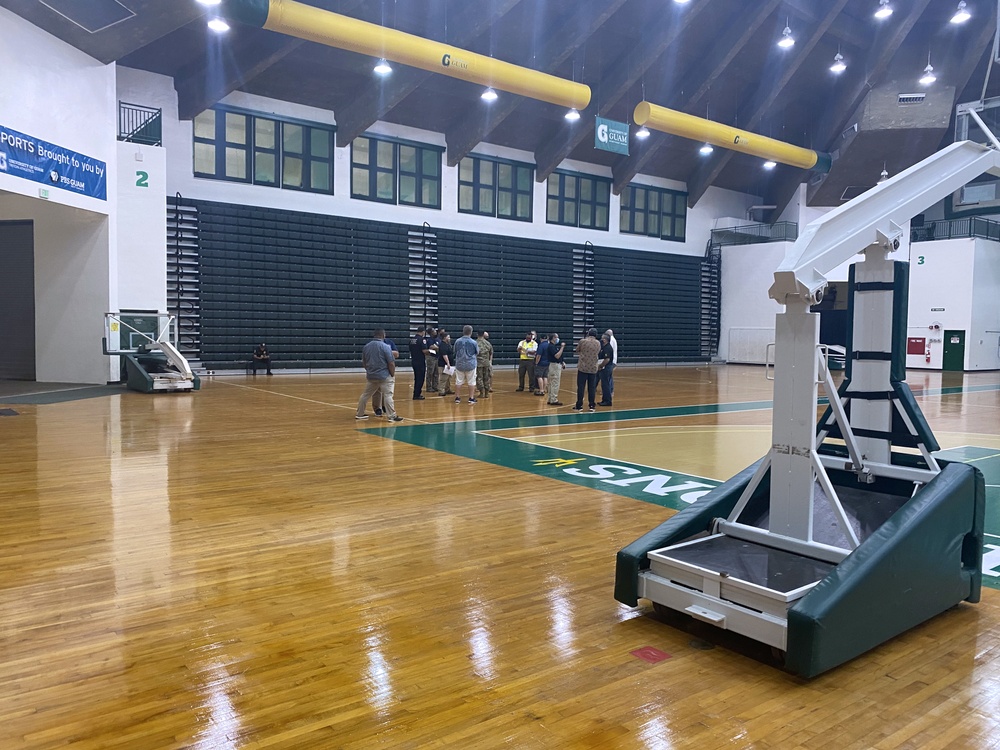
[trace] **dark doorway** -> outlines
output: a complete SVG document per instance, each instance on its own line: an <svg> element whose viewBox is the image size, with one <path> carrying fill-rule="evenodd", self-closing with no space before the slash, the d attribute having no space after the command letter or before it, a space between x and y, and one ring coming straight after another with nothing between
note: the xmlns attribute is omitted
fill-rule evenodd
<svg viewBox="0 0 1000 750"><path fill-rule="evenodd" d="M0 221L0 317L0 379L35 380L35 314L33 221Z"/></svg>

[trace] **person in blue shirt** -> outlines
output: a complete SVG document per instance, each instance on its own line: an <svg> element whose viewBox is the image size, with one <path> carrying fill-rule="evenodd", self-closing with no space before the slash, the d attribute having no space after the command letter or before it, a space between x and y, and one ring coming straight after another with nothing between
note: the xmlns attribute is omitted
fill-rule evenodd
<svg viewBox="0 0 1000 750"><path fill-rule="evenodd" d="M380 391L376 391L372 397L372 405L376 416L382 416L384 412L383 405L384 407L382 396ZM399 359L399 352L398 348L392 339L386 337L384 340L390 349L394 360ZM393 397L394 395L394 381L393 383Z"/></svg>
<svg viewBox="0 0 1000 750"><path fill-rule="evenodd" d="M367 402L376 392L380 392L387 417L390 422L399 422L404 420L395 413L393 398L395 363L391 348L385 341L385 330L381 328L374 331L372 340L365 345L362 351L362 362L366 372L366 387L359 400L356 415L357 420L369 419L365 411Z"/></svg>
<svg viewBox="0 0 1000 750"><path fill-rule="evenodd" d="M540 396L545 396L548 388L548 376L551 359L551 346L547 338L543 338L536 348L534 372L536 380L536 388L533 395Z"/></svg>
<svg viewBox="0 0 1000 750"><path fill-rule="evenodd" d="M475 394L477 362L479 347L476 341L471 336L473 329L471 325L464 325L463 330L463 335L455 342L454 347L455 356L454 365L456 369L455 382L456 396L455 403L461 403L462 387L468 386L470 404L476 404Z"/></svg>

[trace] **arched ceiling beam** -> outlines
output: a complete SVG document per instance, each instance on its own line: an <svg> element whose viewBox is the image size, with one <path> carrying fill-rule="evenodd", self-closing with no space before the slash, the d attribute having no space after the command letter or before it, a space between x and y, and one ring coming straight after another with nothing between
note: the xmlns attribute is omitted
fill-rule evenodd
<svg viewBox="0 0 1000 750"><path fill-rule="evenodd" d="M240 40L230 48L222 60L221 71L215 62L209 63L204 58L195 66L181 70L174 78L174 85L178 95L178 114L180 120L189 120L220 101L229 94L241 88L304 44L304 40L293 38L283 35L249 29L241 29L243 34ZM348 14L363 6L366 0L346 0L337 5L337 11Z"/></svg>
<svg viewBox="0 0 1000 750"><path fill-rule="evenodd" d="M694 93L675 108L686 113L703 110L703 101L708 95L712 82L721 77L728 67L750 40L754 38L760 27L783 0L768 0L750 8L746 14L735 17L705 55L700 55L685 72L680 80L694 84ZM657 133L650 138L636 146L628 156L620 157L613 166L613 191L618 195L672 137ZM710 63L707 69L705 63Z"/></svg>
<svg viewBox="0 0 1000 750"><path fill-rule="evenodd" d="M400 66L390 78L378 84L367 85L361 96L335 112L337 123L337 146L346 146L394 108L434 74L422 70ZM454 28L459 29L453 43L460 47L466 47L519 4L522 0L499 0L491 6L491 13L484 13L479 5L474 3L467 4L461 16L454 21Z"/></svg>
<svg viewBox="0 0 1000 750"><path fill-rule="evenodd" d="M506 119L524 101L521 97L506 95L487 107L471 108L468 113L451 124L446 130L447 158L448 166L455 166L479 144L487 139L490 133ZM612 0L600 8L600 12L584 14L592 20L586 27L581 28L574 34L565 34L566 29L572 29L581 14L580 7L574 7L553 25L553 30L545 41L543 49L531 66L554 75L560 65L580 47L610 18L625 4L626 0Z"/></svg>
<svg viewBox="0 0 1000 750"><path fill-rule="evenodd" d="M768 113L809 56L812 51L826 33L830 25L847 4L849 0L834 0L830 4L824 17L813 29L807 41L793 48L793 54L779 78L775 81L761 82L753 101L747 109L746 116L739 117L740 127L751 131L758 126L764 115ZM688 180L688 205L692 208L727 166L736 152L726 149L717 149L696 171L692 178Z"/></svg>
<svg viewBox="0 0 1000 750"><path fill-rule="evenodd" d="M824 150L834 150L840 135L848 126L871 89L881 83L895 54L929 5L932 0L915 0L898 23L886 30L886 36L876 38L865 66L866 74L851 87L846 87L829 111L829 116L821 119L812 139L816 146ZM772 222L780 215L793 197L807 173L795 170L778 177L769 191L768 203L777 206L769 218Z"/></svg>
<svg viewBox="0 0 1000 750"><path fill-rule="evenodd" d="M226 96L242 87L302 45L304 41L276 34L247 29L243 39L229 49L222 59L221 66L214 62L210 64L211 68L203 63L194 71L182 71L174 80L178 101L178 115L180 120L189 120L220 101Z"/></svg>
<svg viewBox="0 0 1000 750"><path fill-rule="evenodd" d="M708 7L711 3L698 3L684 11L682 19L677 23L662 24L663 29L658 36L646 42L644 48L636 51L642 57L637 62L632 50L625 50L612 64L595 89L602 94L581 113L581 119L572 124L560 125L552 136L538 148L535 154L537 181L543 182L573 150L589 135L593 135L595 115L615 105L674 42L681 37L695 19Z"/></svg>

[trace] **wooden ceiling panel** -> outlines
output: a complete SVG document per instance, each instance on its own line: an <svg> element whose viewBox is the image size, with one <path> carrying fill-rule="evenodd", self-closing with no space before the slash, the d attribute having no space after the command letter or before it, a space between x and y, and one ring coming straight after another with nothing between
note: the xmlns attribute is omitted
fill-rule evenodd
<svg viewBox="0 0 1000 750"><path fill-rule="evenodd" d="M947 23L957 2L907 0L888 21L878 23L872 16L874 0L846 0L831 21L830 12L840 0L817 4L812 0L699 0L683 5L663 0L440 0L428 4L363 0L309 0L305 3L587 83L593 88L593 102L581 123L569 126L560 107L526 99L506 100L490 116L474 85L402 68L394 83L372 76L370 57L285 38L261 30L236 27L220 38L205 29L205 8L192 0L121 0L136 16L93 34L33 0L0 0L2 6L96 58L175 77L181 111L187 114L235 90L334 110L339 120L365 128L374 116L391 122L445 133L458 158L484 140L541 155L543 172L567 157L615 167L616 188L640 171L695 183L696 192L712 185L753 191L777 182L784 196L808 173L782 169L762 177L757 159L728 156L721 169L706 170L695 143L658 134L626 160L593 151L593 114L630 122L633 108L644 96L650 101L810 147L826 148L870 87L889 80L917 80L928 53L943 85L958 85L960 102L978 97L986 72L986 47L975 49L992 23L993 3L969 3L975 18L961 27ZM774 45L787 21L800 45L789 52ZM849 67L841 77L831 74L828 67L840 49ZM1000 95L1000 75L991 76L990 95ZM798 54L812 37L809 54ZM393 101L379 105L383 93Z"/></svg>

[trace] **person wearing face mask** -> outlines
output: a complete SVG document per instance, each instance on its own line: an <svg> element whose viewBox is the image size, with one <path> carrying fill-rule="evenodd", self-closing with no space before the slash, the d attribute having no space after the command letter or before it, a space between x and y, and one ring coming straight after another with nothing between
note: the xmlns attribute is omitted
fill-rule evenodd
<svg viewBox="0 0 1000 750"><path fill-rule="evenodd" d="M493 391L492 384L493 370L492 366L493 352L493 346L489 340L489 335L487 331L482 331L477 334L477 341L479 348L477 358L477 381L476 386L481 398L489 398L489 393Z"/></svg>
<svg viewBox="0 0 1000 750"><path fill-rule="evenodd" d="M562 371L565 367L563 356L566 342L561 342L558 333L550 333L549 338L549 359L550 363L547 396L547 405L560 406L564 405L558 399Z"/></svg>

